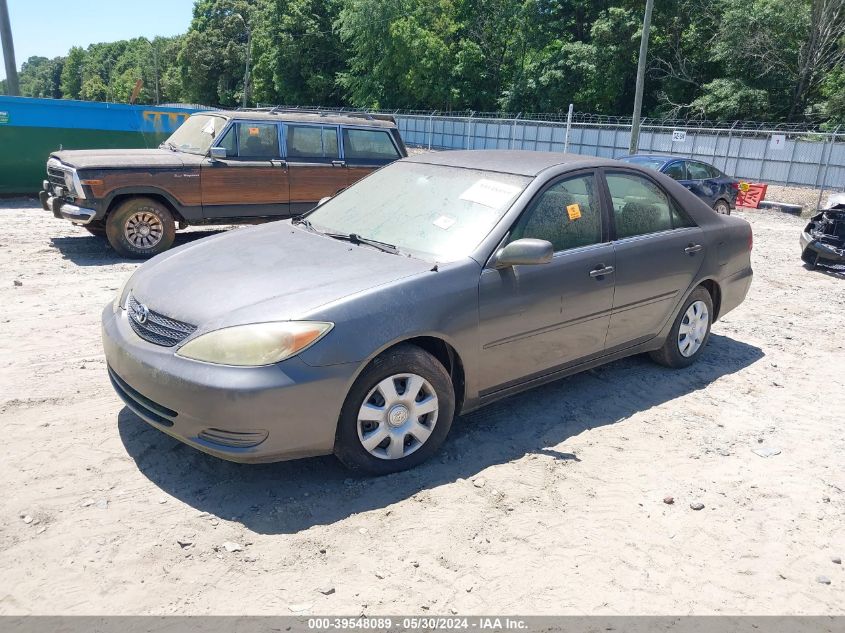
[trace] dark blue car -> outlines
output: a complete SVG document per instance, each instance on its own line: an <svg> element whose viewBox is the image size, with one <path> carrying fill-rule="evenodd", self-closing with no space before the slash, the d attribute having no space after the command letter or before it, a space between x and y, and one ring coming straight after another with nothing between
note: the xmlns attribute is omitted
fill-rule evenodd
<svg viewBox="0 0 845 633"><path fill-rule="evenodd" d="M676 156L649 154L637 154L629 156L621 157L619 160L650 168L670 176L703 200L718 213L729 215L735 204L739 189L739 181L726 175L710 164L695 160L682 158Z"/></svg>

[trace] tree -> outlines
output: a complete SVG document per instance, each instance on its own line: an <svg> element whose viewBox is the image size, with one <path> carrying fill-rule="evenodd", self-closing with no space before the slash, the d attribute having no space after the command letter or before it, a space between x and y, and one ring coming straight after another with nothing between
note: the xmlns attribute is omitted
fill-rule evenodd
<svg viewBox="0 0 845 633"><path fill-rule="evenodd" d="M41 98L61 98L60 81L64 62L64 58L58 57L51 59L44 57L32 56L22 64L19 76L19 83L21 96Z"/></svg>
<svg viewBox="0 0 845 633"><path fill-rule="evenodd" d="M64 63L61 75L60 87L63 98L70 99L79 99L81 95L83 76L83 68L85 60L85 50L79 47L72 47L68 53Z"/></svg>
<svg viewBox="0 0 845 633"><path fill-rule="evenodd" d="M256 27L253 18L261 13L267 0L196 0L192 23L183 41L179 59L186 96L194 102L217 105L234 106L242 99L244 87L243 82L249 29Z"/></svg>
<svg viewBox="0 0 845 633"><path fill-rule="evenodd" d="M342 105L343 97L335 76L345 68L345 57L340 38L333 28L340 9L339 0L273 0L258 14L256 30L253 37L254 64L253 77L253 96L256 102L280 104L305 104Z"/></svg>

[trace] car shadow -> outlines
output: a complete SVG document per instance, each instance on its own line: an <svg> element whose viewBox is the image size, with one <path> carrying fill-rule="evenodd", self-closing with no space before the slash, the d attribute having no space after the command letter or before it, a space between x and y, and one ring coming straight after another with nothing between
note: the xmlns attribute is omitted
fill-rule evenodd
<svg viewBox="0 0 845 633"><path fill-rule="evenodd" d="M68 259L78 266L101 266L124 262L134 262L138 263L143 260L126 259L122 257L112 249L105 237L94 236L85 232L77 236L54 237L50 238L51 247L55 248L60 251L64 259ZM173 246L174 248L203 238L220 234L224 229L194 230L186 232L177 232Z"/></svg>
<svg viewBox="0 0 845 633"><path fill-rule="evenodd" d="M845 264L839 264L833 263L829 264L823 263L819 263L814 266L805 263L803 266L806 270L822 274L828 276L840 279L845 279Z"/></svg>
<svg viewBox="0 0 845 633"><path fill-rule="evenodd" d="M656 365L644 356L627 358L517 395L456 419L442 451L430 461L410 471L377 478L354 477L331 456L270 464L242 465L219 460L180 443L143 422L126 407L118 414L118 428L122 441L141 472L166 493L204 512L241 523L252 531L265 534L295 533L316 525L331 524L355 514L389 506L426 489L473 477L489 466L509 462L532 453L583 465L581 458L560 444L588 429L613 424L646 409L703 389L718 379L748 367L764 356L762 349L721 335L712 335L706 353L693 367L675 371ZM608 401L608 391L625 396Z"/></svg>

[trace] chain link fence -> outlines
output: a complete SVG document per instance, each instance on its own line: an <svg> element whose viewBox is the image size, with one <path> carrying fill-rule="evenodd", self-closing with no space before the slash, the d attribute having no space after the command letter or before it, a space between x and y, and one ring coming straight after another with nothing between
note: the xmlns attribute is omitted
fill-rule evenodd
<svg viewBox="0 0 845 633"><path fill-rule="evenodd" d="M728 175L747 181L845 191L845 127L827 131L803 124L769 124L750 121L722 122L657 119L642 119L638 152L670 155L701 160L714 165ZM459 149L518 149L538 151L568 152L611 158L628 155L632 123L629 118L576 113L569 120L566 113L526 113L510 114L483 112L442 113L405 110L372 110L367 112L393 115L407 146L436 150ZM340 112L363 112L344 108L318 108Z"/></svg>

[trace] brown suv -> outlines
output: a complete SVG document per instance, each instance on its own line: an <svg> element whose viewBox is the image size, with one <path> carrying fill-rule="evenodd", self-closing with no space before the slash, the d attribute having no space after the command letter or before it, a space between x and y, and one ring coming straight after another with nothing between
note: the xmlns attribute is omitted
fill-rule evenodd
<svg viewBox="0 0 845 633"><path fill-rule="evenodd" d="M80 225L95 235L105 235L118 253L130 257L150 257L171 247L177 229L192 225L267 221L296 215L314 207L323 197L331 196L380 167L408 154L392 117L366 114L333 114L317 111L272 109L258 111L211 111L194 114L157 150L83 150L54 152L47 162L47 177L39 196L45 210Z"/></svg>

